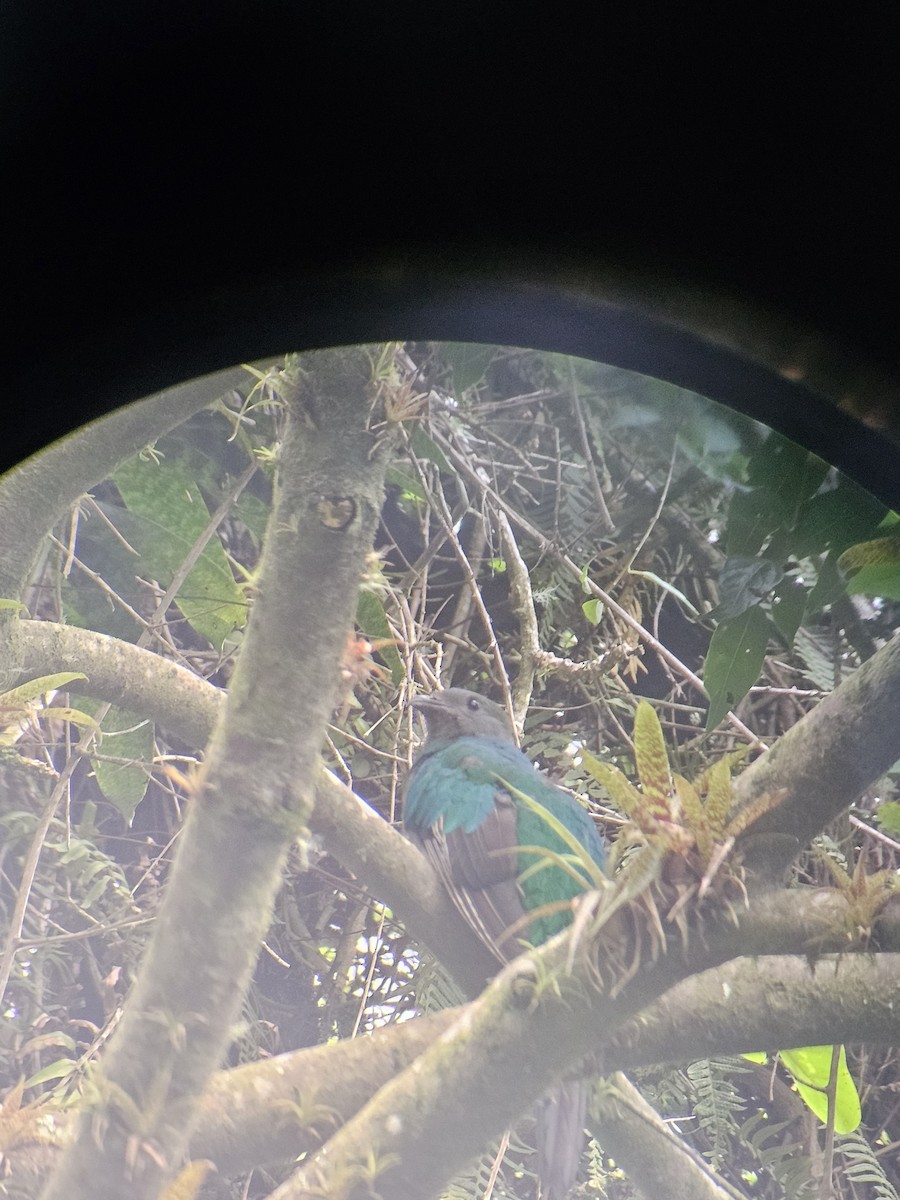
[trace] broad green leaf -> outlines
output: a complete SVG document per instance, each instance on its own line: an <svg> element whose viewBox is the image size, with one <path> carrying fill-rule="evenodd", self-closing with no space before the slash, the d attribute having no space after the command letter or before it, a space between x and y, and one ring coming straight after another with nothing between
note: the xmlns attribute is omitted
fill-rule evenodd
<svg viewBox="0 0 900 1200"><path fill-rule="evenodd" d="M460 398L466 391L480 383L496 354L496 347L467 343L445 343L442 348L443 357L452 370L455 394Z"/></svg>
<svg viewBox="0 0 900 1200"><path fill-rule="evenodd" d="M367 589L361 589L358 598L356 622L367 638L381 640L390 639L394 636L387 619L381 599L373 592ZM395 645L386 644L378 648L377 652L387 665L391 672L392 681L395 685L400 683L404 676L404 668L402 659Z"/></svg>
<svg viewBox="0 0 900 1200"><path fill-rule="evenodd" d="M847 591L851 594L859 594L897 600L900 599L900 562L896 562L863 567L848 580Z"/></svg>
<svg viewBox="0 0 900 1200"><path fill-rule="evenodd" d="M756 449L748 461L747 474L751 489L733 495L729 509L725 540L726 553L731 556L748 556L756 554L770 535L780 533L782 545L778 547L777 556L782 555L791 543L791 532L797 522L802 504L817 492L827 473L827 464L781 435L771 432L765 442Z"/></svg>
<svg viewBox="0 0 900 1200"><path fill-rule="evenodd" d="M836 553L833 549L828 554L819 567L817 580L807 598L806 617L812 616L834 603L846 595L846 583L837 568L836 561Z"/></svg>
<svg viewBox="0 0 900 1200"><path fill-rule="evenodd" d="M838 568L845 574L860 568L900 564L900 537L895 535L878 538L850 546L838 558Z"/></svg>
<svg viewBox="0 0 900 1200"><path fill-rule="evenodd" d="M779 526L779 518L773 506L772 497L761 488L736 492L730 501L724 544L725 553L730 557L749 557L757 554L770 534Z"/></svg>
<svg viewBox="0 0 900 1200"><path fill-rule="evenodd" d="M875 818L882 830L891 837L900 837L900 803L890 801L881 803L875 813Z"/></svg>
<svg viewBox="0 0 900 1200"><path fill-rule="evenodd" d="M102 740L92 761L97 783L106 799L119 811L129 826L149 784L148 764L152 761L154 750L154 726L152 721L112 705L102 722ZM85 706L96 712L99 707L98 702L87 702ZM105 757L128 760L122 763L105 761Z"/></svg>
<svg viewBox="0 0 900 1200"><path fill-rule="evenodd" d="M850 594L862 594L900 600L900 538L894 535L879 538L850 546L840 556L837 563L838 569L846 574L852 571L847 583L847 589Z"/></svg>
<svg viewBox="0 0 900 1200"><path fill-rule="evenodd" d="M773 431L764 443L755 450L748 463L747 475L750 485L763 489L771 498L771 506L780 526L794 527L801 503L816 493L826 477L828 467L825 462L792 441Z"/></svg>
<svg viewBox="0 0 900 1200"><path fill-rule="evenodd" d="M711 615L721 620L727 620L739 615L766 597L784 577L784 568L766 558L736 556L727 558L722 568L718 582L719 602Z"/></svg>
<svg viewBox="0 0 900 1200"><path fill-rule="evenodd" d="M828 1120L828 1101L824 1091L829 1081L835 1047L829 1046L803 1048L781 1052L782 1061L793 1077L799 1093L813 1113L824 1123ZM850 1133L859 1126L861 1119L860 1101L856 1087L847 1067L845 1049L842 1045L839 1049L839 1058L835 1099L835 1131L840 1134Z"/></svg>
<svg viewBox="0 0 900 1200"><path fill-rule="evenodd" d="M27 606L20 601L15 599L3 598L0 601L0 610L5 610L12 609L27 614L28 612Z"/></svg>
<svg viewBox="0 0 900 1200"><path fill-rule="evenodd" d="M771 607L771 618L785 640L787 646L791 647L804 616L809 590L793 577L785 577L775 590Z"/></svg>
<svg viewBox="0 0 900 1200"><path fill-rule="evenodd" d="M849 480L842 479L838 487L814 496L802 504L793 534L790 551L794 557L803 558L832 549L838 552L874 533L886 512L885 506L868 492Z"/></svg>
<svg viewBox="0 0 900 1200"><path fill-rule="evenodd" d="M706 659L703 681L710 698L706 729L710 730L719 724L729 710L735 707L759 678L770 636L774 631L771 622L759 607L754 607L737 617L719 624L713 635Z"/></svg>
<svg viewBox="0 0 900 1200"><path fill-rule="evenodd" d="M199 490L179 461L153 462L134 457L114 474L114 480L130 513L141 521L125 534L141 555L143 568L167 588L209 523L210 514ZM219 649L227 636L246 621L247 607L243 594L235 581L220 541L213 535L179 590L176 601L188 624Z"/></svg>

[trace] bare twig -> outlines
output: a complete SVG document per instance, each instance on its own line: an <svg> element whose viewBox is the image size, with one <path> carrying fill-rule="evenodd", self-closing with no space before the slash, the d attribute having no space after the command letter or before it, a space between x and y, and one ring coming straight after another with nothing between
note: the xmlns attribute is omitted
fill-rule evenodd
<svg viewBox="0 0 900 1200"><path fill-rule="evenodd" d="M589 442L576 381L573 361L569 358L570 391L571 407L576 420L584 458L587 468L592 489L604 531L608 533L613 531L614 525L602 491L594 462L592 450Z"/></svg>

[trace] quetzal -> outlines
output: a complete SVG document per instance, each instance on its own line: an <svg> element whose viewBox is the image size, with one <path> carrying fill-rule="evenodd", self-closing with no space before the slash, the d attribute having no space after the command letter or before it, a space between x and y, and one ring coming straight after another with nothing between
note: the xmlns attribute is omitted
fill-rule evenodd
<svg viewBox="0 0 900 1200"><path fill-rule="evenodd" d="M516 745L508 715L499 705L469 690L452 688L415 699L414 708L424 716L428 737L416 757L405 787L403 826L424 851L462 915L501 963L518 955L524 943L539 944L572 921L571 901L592 885L585 873L582 885L560 866L518 847L542 847L571 859L572 851L539 813L529 809L515 791L528 795L570 831L602 869L605 858L604 845L588 812L572 797L545 779ZM541 1200L563 1200L575 1180L583 1144L587 1086L581 1082L558 1084L537 1110L538 1171L541 1182Z"/></svg>

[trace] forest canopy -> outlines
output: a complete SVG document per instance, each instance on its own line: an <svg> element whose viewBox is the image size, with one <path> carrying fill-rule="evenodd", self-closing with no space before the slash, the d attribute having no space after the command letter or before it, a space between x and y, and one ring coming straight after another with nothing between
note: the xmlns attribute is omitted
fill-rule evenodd
<svg viewBox="0 0 900 1200"><path fill-rule="evenodd" d="M899 518L864 488L776 431L668 382L536 349L445 343L394 343L295 355L194 381L106 417L0 478L0 618L5 622L0 767L0 1069L1 1196L46 1196L534 1197L534 1102L560 1074L590 1078L594 1098L576 1195L678 1194L717 1197L897 1197L900 1181L898 856L900 848ZM497 966L462 921L423 857L399 832L402 790L422 735L411 700L448 686L469 688L503 705L530 760L581 804L613 848L609 884L576 904L572 928L522 956L485 989Z"/></svg>

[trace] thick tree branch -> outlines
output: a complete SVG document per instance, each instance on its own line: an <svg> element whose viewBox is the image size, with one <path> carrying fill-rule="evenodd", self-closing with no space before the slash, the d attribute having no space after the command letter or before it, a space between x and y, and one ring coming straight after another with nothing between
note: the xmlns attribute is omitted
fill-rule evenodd
<svg viewBox="0 0 900 1200"><path fill-rule="evenodd" d="M900 1007L900 954L856 954L826 957L811 965L805 958L785 956L737 960L683 981L624 1025L589 1059L598 1074L652 1064L689 1062L701 1057L765 1049L787 1049L811 1044L851 1042L895 1045ZM190 1143L190 1157L213 1160L221 1177L237 1174L261 1165L277 1163L318 1147L336 1126L346 1122L399 1071L410 1065L460 1018L461 1010L455 1009L383 1028L370 1036L301 1050L214 1074L200 1101L198 1122ZM69 1142L72 1114L58 1113L53 1116L56 1143ZM605 1112L596 1136L609 1150L609 1122L620 1118ZM21 1180L17 1152L8 1155L18 1184Z"/></svg>
<svg viewBox="0 0 900 1200"><path fill-rule="evenodd" d="M391 1081L325 1145L320 1153L273 1193L273 1200L311 1200L325 1188L345 1187L348 1200L368 1195L371 1187L398 1200L418 1200L432 1194L484 1145L599 1042L693 971L711 968L736 954L833 952L850 948L854 917L845 897L836 892L812 890L796 894L788 914L781 896L762 897L750 911L733 914L733 920L705 922L684 948L673 930L667 953L648 963L627 983L615 981L617 966L640 954L640 912L625 905L591 936L583 932L573 962L571 929L509 964L482 995L416 1063ZM877 923L876 934L884 947L900 951L900 922L896 911Z"/></svg>
<svg viewBox="0 0 900 1200"><path fill-rule="evenodd" d="M747 839L748 857L752 852L754 839L759 838L760 853L751 859L755 870L778 880L793 858L818 832L884 774L900 756L900 636L896 636L778 740L770 750L754 762L735 782L735 812L743 809L763 795L786 789L785 801L754 824Z"/></svg>
<svg viewBox="0 0 900 1200"><path fill-rule="evenodd" d="M384 458L367 426L372 401L370 360L364 349L353 349L310 355L286 396L290 420L281 454L276 500L260 566L259 591L235 672L208 751L201 788L191 809L153 936L122 1020L103 1060L97 1111L84 1117L79 1139L51 1181L46 1200L152 1198L180 1163L198 1096L225 1052L268 920L287 849L308 823L319 751L337 683L340 655L355 612L356 591L381 506Z"/></svg>
<svg viewBox="0 0 900 1200"><path fill-rule="evenodd" d="M64 670L79 671L87 677L70 685L71 690L120 705L155 722L159 726L200 750L207 744L226 696L224 692L178 664L155 653L106 635L72 626L25 620L11 626L9 656L14 672L12 687L28 679Z"/></svg>
<svg viewBox="0 0 900 1200"><path fill-rule="evenodd" d="M693 1200L744 1200L744 1196L716 1174L700 1154L689 1148L654 1110L625 1076L619 1071L613 1078L603 1082L597 1090L592 1108L597 1117L591 1123L594 1134L602 1139L603 1148L625 1169L629 1180L647 1200L661 1196L689 1197Z"/></svg>
<svg viewBox="0 0 900 1200"><path fill-rule="evenodd" d="M900 1007L900 955L855 954L824 959L812 968L804 958L789 956L738 960L683 982L621 1027L592 1059L598 1074L658 1063L686 1063L702 1057L851 1041L895 1045ZM221 1174L234 1174L262 1164L282 1161L319 1145L330 1130L328 1119L308 1110L317 1106L330 1115L332 1125L345 1123L394 1075L408 1066L462 1015L462 1010L448 1011L387 1027L372 1036L300 1051L214 1075L201 1103L201 1116L191 1143L191 1157L214 1160ZM597 1135L605 1146L603 1129Z"/></svg>
<svg viewBox="0 0 900 1200"><path fill-rule="evenodd" d="M310 831L320 837L330 851L367 886L371 893L401 916L410 932L428 945L441 959L467 993L474 996L496 971L496 962L463 921L421 853L330 772L322 770L317 773L315 806L308 820ZM200 748L208 741L226 694L180 666L146 650L91 631L49 623L22 621L13 626L18 681L65 669L83 672L88 678L72 683L72 690L123 705Z"/></svg>

